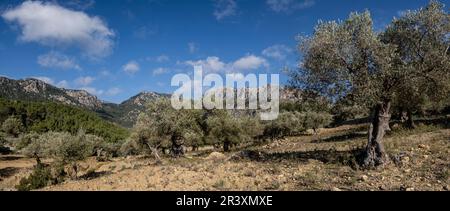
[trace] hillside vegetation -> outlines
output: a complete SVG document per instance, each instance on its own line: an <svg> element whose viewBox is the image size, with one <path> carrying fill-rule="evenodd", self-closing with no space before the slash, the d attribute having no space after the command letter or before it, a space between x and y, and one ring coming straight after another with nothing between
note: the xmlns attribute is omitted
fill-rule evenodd
<svg viewBox="0 0 450 211"><path fill-rule="evenodd" d="M94 113L75 107L49 102L31 102L15 101L0 99L0 122L4 122L11 117L18 119L23 127L23 133L33 132L42 133L50 131L59 132L68 132L75 135L80 129L84 129L86 133L96 135L103 138L109 142L117 142L125 140L129 134L127 130L113 123L108 122L100 118Z"/></svg>

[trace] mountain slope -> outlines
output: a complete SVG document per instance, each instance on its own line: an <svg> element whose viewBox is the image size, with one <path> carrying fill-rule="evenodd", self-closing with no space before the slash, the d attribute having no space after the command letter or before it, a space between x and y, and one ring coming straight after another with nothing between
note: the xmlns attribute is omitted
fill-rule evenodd
<svg viewBox="0 0 450 211"><path fill-rule="evenodd" d="M31 101L52 102L61 103L67 105L80 107L95 112L104 119L114 122L126 127L132 127L139 113L145 109L145 105L146 103L159 97L167 97L168 95L151 92L143 92L127 100L120 104L109 103L101 101L95 96L83 90L75 90L59 88L37 79L33 79L15 80L4 77L0 77L0 98L11 100L18 100L27 102Z"/></svg>
<svg viewBox="0 0 450 211"><path fill-rule="evenodd" d="M121 116L120 121L125 125L129 125L130 123L134 123L140 113L146 109L146 104L158 98L163 97L170 97L170 95L166 94L162 94L151 92L142 92L138 94L123 102L119 105L120 110L126 114Z"/></svg>
<svg viewBox="0 0 450 211"><path fill-rule="evenodd" d="M78 106L86 108L93 110L101 108L102 102L94 96L83 90L73 90L58 88L44 82L40 80L36 79L15 80L3 77L0 77L0 85L3 89L0 89L0 97L13 100L38 101L46 101L59 102L68 105Z"/></svg>

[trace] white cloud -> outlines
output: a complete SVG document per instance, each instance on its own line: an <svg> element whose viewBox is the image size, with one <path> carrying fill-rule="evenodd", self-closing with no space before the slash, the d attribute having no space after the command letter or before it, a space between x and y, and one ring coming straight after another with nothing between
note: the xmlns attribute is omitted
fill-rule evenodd
<svg viewBox="0 0 450 211"><path fill-rule="evenodd" d="M75 84L79 85L80 86L87 86L91 84L95 81L95 78L88 76L86 77L80 77L75 80Z"/></svg>
<svg viewBox="0 0 450 211"><path fill-rule="evenodd" d="M114 96L119 94L123 92L124 91L119 88L115 87L114 87L112 88L111 88L106 91L106 95L110 96Z"/></svg>
<svg viewBox="0 0 450 211"><path fill-rule="evenodd" d="M263 50L262 55L266 56L267 57L279 60L284 60L292 51L292 49L284 45L273 45Z"/></svg>
<svg viewBox="0 0 450 211"><path fill-rule="evenodd" d="M253 55L249 55L239 59L232 64L232 70L235 71L250 70L254 70L263 67L267 67L270 65L269 64L266 60L266 59Z"/></svg>
<svg viewBox="0 0 450 211"><path fill-rule="evenodd" d="M161 55L157 57L156 56L156 61L160 63L167 62L171 59L166 55L162 54L164 55Z"/></svg>
<svg viewBox="0 0 450 211"><path fill-rule="evenodd" d="M60 5L64 5L69 7L72 8L80 10L84 10L91 9L94 5L95 4L95 0L52 0Z"/></svg>
<svg viewBox="0 0 450 211"><path fill-rule="evenodd" d="M227 78L230 78L232 80L238 81L246 79L245 78L245 76L241 73L229 73L228 75L227 73Z"/></svg>
<svg viewBox="0 0 450 211"><path fill-rule="evenodd" d="M100 72L100 76L103 77L110 77L111 76L111 72L107 70L103 70Z"/></svg>
<svg viewBox="0 0 450 211"><path fill-rule="evenodd" d="M31 78L39 80L51 85L55 86L59 88L70 88L70 87L69 83L65 80L59 81L60 82L55 82L55 80L49 77L43 76L36 76L34 77L29 77Z"/></svg>
<svg viewBox="0 0 450 211"><path fill-rule="evenodd" d="M205 60L191 61L186 61L185 63L192 66L202 66L204 72L208 73L215 72L221 72L226 70L226 68L227 64L221 61L220 58L213 56L214 57L209 57Z"/></svg>
<svg viewBox="0 0 450 211"><path fill-rule="evenodd" d="M38 56L37 63L43 67L48 68L60 69L65 70L73 69L76 70L81 70L81 68L74 59L60 53L53 51L43 55Z"/></svg>
<svg viewBox="0 0 450 211"><path fill-rule="evenodd" d="M140 70L140 68L139 64L135 61L131 61L129 62L122 67L123 71L129 74L134 74Z"/></svg>
<svg viewBox="0 0 450 211"><path fill-rule="evenodd" d="M85 91L93 95L100 96L98 95L103 95L104 93L104 91L103 90L99 90L95 88L91 87L81 87L80 89Z"/></svg>
<svg viewBox="0 0 450 211"><path fill-rule="evenodd" d="M270 66L268 61L264 58L253 55L247 55L233 62L226 63L222 61L219 57L214 56L208 57L204 60L191 61L191 60L184 62L184 64L192 66L202 66L204 73L221 73L226 72L228 73L233 72L237 72L249 70L255 70L262 67L266 68Z"/></svg>
<svg viewBox="0 0 450 211"><path fill-rule="evenodd" d="M69 83L65 80L63 80L59 82L56 84L57 87L62 88L70 88Z"/></svg>
<svg viewBox="0 0 450 211"><path fill-rule="evenodd" d="M215 4L215 8L214 13L213 13L217 20L222 20L227 17L236 15L237 11L237 3L234 1L236 0L216 0Z"/></svg>
<svg viewBox="0 0 450 211"><path fill-rule="evenodd" d="M190 53L194 53L198 51L198 48L194 42L190 42L189 44L188 42L188 48Z"/></svg>
<svg viewBox="0 0 450 211"><path fill-rule="evenodd" d="M159 67L161 68L157 68L152 71L153 73L153 75L159 75L164 74L169 72L170 71L166 68Z"/></svg>
<svg viewBox="0 0 450 211"><path fill-rule="evenodd" d="M112 39L115 36L113 31L97 16L90 16L83 12L71 10L50 2L32 1L25 1L20 5L12 9L8 10L1 15L5 20L16 23L20 26L21 30L20 40L26 42L36 42L48 46L65 46L67 45L79 47L86 55L92 58L101 58L110 54L112 50L114 43Z"/></svg>
<svg viewBox="0 0 450 211"><path fill-rule="evenodd" d="M276 12L281 12L288 13L292 12L296 10L305 9L311 7L315 5L315 1L313 0L267 0L266 3L270 8L272 10Z"/></svg>
<svg viewBox="0 0 450 211"><path fill-rule="evenodd" d="M73 88L86 91L91 94L96 95L101 95L106 94L110 96L113 96L118 94L122 92L123 91L117 88L112 88L106 91L89 86L96 79L94 78L89 76L85 77L80 77L74 80L73 83L74 87L70 86L70 83L66 80L62 80L58 82L56 82L51 78L43 76L39 76L35 77L30 77L36 79L37 79L60 88L71 89Z"/></svg>
<svg viewBox="0 0 450 211"><path fill-rule="evenodd" d="M48 77L42 76L38 76L34 77L30 77L32 78L43 81L44 82L48 84L54 85L54 80Z"/></svg>

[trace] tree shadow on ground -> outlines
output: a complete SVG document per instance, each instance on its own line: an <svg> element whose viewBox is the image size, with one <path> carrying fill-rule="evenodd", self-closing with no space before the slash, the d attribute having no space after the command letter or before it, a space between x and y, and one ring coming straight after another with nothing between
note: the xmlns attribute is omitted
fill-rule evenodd
<svg viewBox="0 0 450 211"><path fill-rule="evenodd" d="M6 156L4 157L0 157L0 161L13 161L23 159L23 157L17 156Z"/></svg>
<svg viewBox="0 0 450 211"><path fill-rule="evenodd" d="M431 125L440 126L446 129L450 129L450 118L446 117L440 117L442 118L425 119L423 119L415 120L415 123L418 124Z"/></svg>
<svg viewBox="0 0 450 211"><path fill-rule="evenodd" d="M20 170L19 168L11 167L5 167L7 168L0 169L0 178L7 178L14 175L15 174Z"/></svg>
<svg viewBox="0 0 450 211"><path fill-rule="evenodd" d="M106 176L112 174L112 172L106 171L97 172L93 171L94 172L89 172L79 178L79 179L86 180L90 180L101 177Z"/></svg>
<svg viewBox="0 0 450 211"><path fill-rule="evenodd" d="M293 161L306 163L310 160L316 160L328 164L337 164L349 166L353 168L358 168L358 164L361 159L361 156L365 149L354 149L346 151L328 150L301 151L288 152L266 153L258 151L249 151L251 150L242 151L237 158L246 159L259 162L270 162Z"/></svg>
<svg viewBox="0 0 450 211"><path fill-rule="evenodd" d="M0 155L7 155L12 153L12 150L8 147L0 146Z"/></svg>
<svg viewBox="0 0 450 211"><path fill-rule="evenodd" d="M362 138L367 137L367 134L354 132L355 133L347 133L342 135L334 136L323 138L321 138L317 140L312 141L312 143L320 143L337 142L341 142L350 141L354 139Z"/></svg>
<svg viewBox="0 0 450 211"><path fill-rule="evenodd" d="M370 123L371 119L371 117L362 117L364 118L360 118L348 120L335 122L330 125L333 127L337 127L345 125L357 125L361 124Z"/></svg>

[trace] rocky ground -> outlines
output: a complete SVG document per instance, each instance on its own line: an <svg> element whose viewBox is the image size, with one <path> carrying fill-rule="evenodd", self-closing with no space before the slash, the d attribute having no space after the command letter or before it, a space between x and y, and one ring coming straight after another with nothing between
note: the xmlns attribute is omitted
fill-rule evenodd
<svg viewBox="0 0 450 211"><path fill-rule="evenodd" d="M186 158L176 159L165 158L163 164L157 164L153 159L138 157L118 158L108 162L98 162L92 158L82 163L82 172L79 180L69 180L61 184L44 188L43 190L330 190L334 191L345 190L431 190L444 191L450 189L450 129L423 125L414 131L394 128L385 140L386 148L393 160L386 168L369 170L358 170L355 159L355 153L366 144L366 125L349 125L331 129L322 129L318 135L298 136L224 154L220 152L203 151L199 153L189 153ZM18 156L1 156L0 161L0 189L12 191L20 179L30 173L35 161Z"/></svg>

